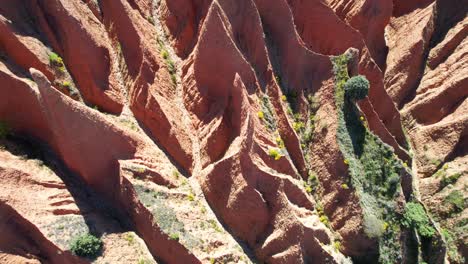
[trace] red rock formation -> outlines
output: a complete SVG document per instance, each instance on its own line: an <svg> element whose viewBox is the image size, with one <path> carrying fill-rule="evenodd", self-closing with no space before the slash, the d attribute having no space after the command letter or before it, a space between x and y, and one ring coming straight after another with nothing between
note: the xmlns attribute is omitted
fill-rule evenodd
<svg viewBox="0 0 468 264"><path fill-rule="evenodd" d="M127 86L131 87L129 92L130 102L130 107L138 120L148 127L156 141L187 171L191 171L193 162L191 141L179 120L183 113L180 109L171 107L175 100L175 95L168 71L167 65L161 65L163 60L157 52L157 34L150 24L138 11L131 9L130 3L120 1L102 1L102 7L104 14L104 20L107 26L117 38L123 54L130 79L126 80Z"/></svg>
<svg viewBox="0 0 468 264"><path fill-rule="evenodd" d="M417 9L411 13L400 17L392 18L386 30L388 37L387 45L389 46L389 51L387 59L387 68L385 74L385 86L389 94L400 109L405 102L406 98L411 96L412 92L415 90L422 75L424 67L424 61L427 51L432 33L432 16L433 4L423 9ZM401 41L402 38L408 41Z"/></svg>
<svg viewBox="0 0 468 264"><path fill-rule="evenodd" d="M2 230L2 236L0 239L0 248L4 251L17 256L10 256L0 255L0 260L3 263L40 263L39 261L43 262L58 263L86 263L68 253L64 252L58 248L51 242L45 238L35 226L16 212L13 208L2 201L0 201L0 230Z"/></svg>
<svg viewBox="0 0 468 264"><path fill-rule="evenodd" d="M338 262L340 257L321 249L320 243L327 244L331 243L330 234L317 225L318 217L311 214L310 210L313 208L313 202L296 184L293 178L275 171L267 171L268 157L266 161L261 157L262 149L255 131L256 122L249 110L249 105L247 93L241 79L238 75L235 81L233 97L240 106L240 115L237 120L240 125L239 133L230 146L223 158L213 166L206 168L199 177L206 197L213 208L236 235L249 243L255 250L258 258L269 263L282 263L286 261L302 261L305 257L320 260L327 258L334 262ZM294 250L294 248L302 248L302 250Z"/></svg>
<svg viewBox="0 0 468 264"><path fill-rule="evenodd" d="M153 217L151 212L139 201L131 183L125 177L121 177L120 189L119 196L120 204L132 219L133 224L144 239L153 255L156 256L166 263L176 263L180 262L187 263L201 263L198 259L176 240L172 239L159 228Z"/></svg>
<svg viewBox="0 0 468 264"><path fill-rule="evenodd" d="M375 242L365 236L362 225L362 210L359 204L359 200L355 193L351 191L343 190L342 185L349 178L347 166L344 163L344 158L341 153L338 145L336 141L338 123L337 110L335 105L331 98L334 98L334 85L333 80L330 80L319 90L317 95L323 103L320 107L316 114L317 118L320 122L315 131L316 135L312 143L315 149L312 153L312 167L319 177L321 192L323 196L321 203L323 204L326 215L330 217L332 228L339 232L343 239L343 252L348 255L356 256L365 255L373 251L373 246Z"/></svg>
<svg viewBox="0 0 468 264"><path fill-rule="evenodd" d="M386 0L373 1L369 0L349 1L337 0L326 0L329 6L334 9L338 16L343 20L361 33L369 49L371 55L379 67L383 70L385 69L385 58L387 50L384 37L384 30L389 21L392 14L392 0Z"/></svg>
<svg viewBox="0 0 468 264"><path fill-rule="evenodd" d="M453 239L448 242L448 257L452 263L462 263L462 257L467 257L466 247L462 246L465 242L458 227L463 226L461 219L467 214L462 211L458 213L450 212L453 208L447 202L447 197L450 193L462 190L462 185L466 180L466 173L456 174L466 167L465 158L467 146L467 76L466 67L467 31L466 4L461 1L395 1L394 15L387 29L387 37L390 50L387 60L387 69L385 80L389 93L399 104L404 122L414 153L414 169L417 173L422 200L426 203L431 213L439 218L441 226L447 234L452 234ZM466 199L466 195L462 194L462 199Z"/></svg>
<svg viewBox="0 0 468 264"><path fill-rule="evenodd" d="M359 49L361 55L360 57L358 70L351 75L362 74L366 76L371 84L369 99L361 103L360 106L367 118L370 129L380 137L383 141L392 146L400 157L405 160L409 159L408 154L399 146L407 144L401 128L400 116L388 95L385 91L382 81L383 75L370 56L368 49L358 32L340 20L329 7L319 1L290 1L289 2L295 20L296 28L309 49L322 54L339 55L344 53L350 46Z"/></svg>
<svg viewBox="0 0 468 264"><path fill-rule="evenodd" d="M148 258L170 263L234 262L297 263L347 263L351 261L380 260L400 254L404 263L414 262L407 252L416 251L427 263L441 263L444 249L429 256L432 247L442 249L447 244L448 259L456 264L466 249L459 225L463 224L467 212L446 204L446 198L452 191L462 191L466 180L466 157L468 125L466 51L468 47L466 8L463 0L442 1L422 0L409 1L277 0L99 0L21 0L0 2L0 182L0 228L5 235L0 238L0 262L80 262L46 232L42 224L63 215L86 216L102 214L86 206L96 199L114 219L99 217L99 224L106 225L104 245L123 245L121 255L131 251L130 241L120 228L109 230L110 226L122 226L138 233L146 244ZM454 234L454 239L424 238L415 239L416 232L388 219L375 220L376 238L370 237L368 217L381 214L366 202L382 202L380 193L387 185L368 193L360 182L369 176L370 158L344 148L343 136L347 137L336 102L336 82L341 81L331 60L350 49L354 55L348 62L348 76L365 75L371 85L368 97L358 102L364 123L404 161L416 175L401 171L397 197L384 198L401 215L406 201L422 199L430 211L441 219L441 226ZM50 179L28 167L33 161L8 154L3 145L21 139L48 145L46 154L56 157L61 178ZM103 253L97 261L134 262L135 258L109 258L115 249ZM64 65L59 68L48 58L52 51L63 57ZM65 88L74 84L81 93L74 96ZM242 243L251 255L249 260L238 246ZM105 114L86 106L83 102L115 115ZM68 177L81 183L76 191ZM386 159L392 155L376 140L378 146L384 149ZM29 201L30 192L38 196ZM422 247L413 247L420 239ZM405 127L404 134L399 110Z"/></svg>
<svg viewBox="0 0 468 264"><path fill-rule="evenodd" d="M161 17L170 33L177 55L184 59L191 53L195 45L202 22L207 12L212 0L204 0L200 1L188 0L163 0L161 3Z"/></svg>
<svg viewBox="0 0 468 264"><path fill-rule="evenodd" d="M0 45L2 50L9 55L10 58L18 65L24 69L35 68L44 73L52 83L55 79L53 70L49 68L49 63L48 54L46 53L47 49L42 42L37 39L37 36L25 36L24 32L17 28L17 25L22 25L18 22L19 18L16 18L14 23L6 17L0 16ZM5 14L11 10L4 10L5 6L0 6L0 14Z"/></svg>
<svg viewBox="0 0 468 264"><path fill-rule="evenodd" d="M409 13L410 12L414 11L415 9L419 9L424 8L434 2L434 0L417 0L411 1L397 0L393 0L393 16L396 17L402 16Z"/></svg>
<svg viewBox="0 0 468 264"><path fill-rule="evenodd" d="M47 2L39 1L30 3L34 15L37 20L40 30L44 33L54 50L63 57L64 61L78 85L86 101L94 105L98 105L101 109L113 113L120 113L123 105L122 87L117 76L116 60L115 56L111 51L110 42L104 27L85 4L79 1L67 1L56 0Z"/></svg>

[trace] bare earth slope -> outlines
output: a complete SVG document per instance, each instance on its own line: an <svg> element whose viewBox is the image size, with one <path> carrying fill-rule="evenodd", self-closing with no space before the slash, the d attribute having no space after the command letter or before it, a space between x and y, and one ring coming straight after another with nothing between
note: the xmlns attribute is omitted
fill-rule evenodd
<svg viewBox="0 0 468 264"><path fill-rule="evenodd" d="M0 1L0 233L0 263L409 263L464 263L468 258L467 216L468 146L468 3L464 0L358 0L32 0ZM95 256L79 256L71 248L72 240L89 233L103 242ZM349 79L362 74L370 83L368 95L356 102L345 89Z"/></svg>

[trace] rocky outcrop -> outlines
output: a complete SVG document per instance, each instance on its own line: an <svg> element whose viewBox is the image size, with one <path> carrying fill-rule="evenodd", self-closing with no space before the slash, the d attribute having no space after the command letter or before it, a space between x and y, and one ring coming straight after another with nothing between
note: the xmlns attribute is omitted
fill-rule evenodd
<svg viewBox="0 0 468 264"><path fill-rule="evenodd" d="M65 63L70 71L86 101L92 105L96 105L105 111L112 113L121 113L123 105L123 89L117 75L117 69L116 58L110 45L110 41L108 37L103 24L96 18L88 7L80 1L65 1L57 0L55 1L34 1L29 5L36 20L39 28L47 38L54 50L63 57Z"/></svg>
<svg viewBox="0 0 468 264"><path fill-rule="evenodd" d="M386 42L384 38L384 31L389 21L392 14L392 8L393 4L391 0L381 0L377 1L363 0L348 2L350 1L336 0L326 0L327 4L332 8L341 19L360 32L364 39L370 52L371 57L373 58L382 71L385 69L385 59L387 51Z"/></svg>
<svg viewBox="0 0 468 264"><path fill-rule="evenodd" d="M66 168L61 167L60 162L51 157L47 157L43 160L38 159L46 156L27 148L24 142L17 140L15 141L1 141L6 150L0 150L1 159L0 174L2 192L0 196L0 227L4 235L0 241L0 247L2 251L29 258L34 257L42 262L59 263L87 263L84 260L72 255L69 251L71 242L78 236L91 232L101 237L104 249L97 261L110 261L117 259L121 261L135 262L142 258L152 258L146 247L138 242L139 238L136 234L128 233L119 237L113 233L124 233L119 223L112 219L105 210L106 202L98 201L96 195L92 192L83 191L81 185ZM124 237L133 237L133 244L128 243ZM35 198L30 200L30 193L35 193ZM26 154L28 158L16 156ZM139 255L129 254L137 251Z"/></svg>
<svg viewBox="0 0 468 264"><path fill-rule="evenodd" d="M163 0L161 3L161 18L171 35L173 44L178 56L185 59L190 54L194 47L204 18L212 1L210 0L197 1L191 0L177 0L173 1Z"/></svg>
<svg viewBox="0 0 468 264"><path fill-rule="evenodd" d="M447 257L453 263L463 263L462 257L468 256L463 245L464 238L459 236L463 224L461 220L464 214L464 196L460 191L460 183L466 182L466 174L458 172L460 167L466 167L465 161L467 140L467 93L465 88L467 84L466 62L467 28L466 7L459 1L427 1L401 2L396 1L394 15L387 29L387 37L390 50L387 60L386 85L389 93L399 105L407 133L414 152L414 169L417 173L422 200L427 204L432 214L439 218L447 245ZM450 204L450 194L460 197L461 203L457 209ZM402 37L411 41L401 41Z"/></svg>
<svg viewBox="0 0 468 264"><path fill-rule="evenodd" d="M105 248L94 261L114 263L148 262L179 263L377 263L441 263L445 260L463 264L466 222L465 201L467 132L466 51L467 23L465 1L333 0L197 0L53 0L49 1L21 0L0 2L0 188L0 227L6 235L0 242L0 262L88 262L69 253L69 240L78 233L92 232L102 240ZM370 83L368 96L360 100L350 97L347 81L354 76L363 75ZM414 205L425 226L409 219Z"/></svg>
<svg viewBox="0 0 468 264"><path fill-rule="evenodd" d="M224 157L213 165L205 169L199 178L208 201L224 222L233 231L235 235L246 241L254 249L259 259L270 263L281 263L289 261L301 262L305 259L310 258L322 260L326 259L335 263L345 261L339 253L324 249L323 244L331 244L333 240L332 236L322 223L318 220L318 216L311 213L314 204L310 197L300 188L292 177L281 173L275 170L267 170L272 158L262 155L263 150L254 129L256 122L249 110L248 98L241 79L237 76L234 87L235 91L233 96L240 105L240 114L239 119L240 129L237 136L229 147ZM293 248L303 248L299 252ZM221 189L228 190L222 193ZM290 216L294 211L294 217Z"/></svg>
<svg viewBox="0 0 468 264"><path fill-rule="evenodd" d="M297 31L309 49L322 54L339 55L344 53L350 47L358 48L358 54L355 59L358 65L355 71L352 75L362 74L366 76L371 83L371 89L368 100L361 102L360 105L369 123L370 129L375 133L381 137L383 141L392 146L400 157L405 160L410 159L405 150L401 147L407 144L401 128L400 116L393 103L383 87L383 74L379 68L371 57L365 42L357 31L339 19L332 9L320 1L289 1L290 6L293 13ZM328 29L333 25L333 30ZM324 26L317 26L318 23ZM323 30L327 28L327 33Z"/></svg>
<svg viewBox="0 0 468 264"><path fill-rule="evenodd" d="M190 172L192 168L192 143L183 125L179 122L180 118L184 113L181 109L172 107L176 96L169 72L168 65L163 64L163 60L157 49L157 35L155 29L151 27L150 22L145 19L138 10L133 10L130 4L125 1L103 1L101 5L104 13L104 21L109 30L117 39L124 61L124 75L128 76L125 81L129 88L129 104L136 118L149 129L154 139L181 167Z"/></svg>
<svg viewBox="0 0 468 264"><path fill-rule="evenodd" d="M400 17L392 18L386 30L389 49L387 60L387 68L385 74L385 86L389 94L400 109L415 90L422 75L424 68L424 62L429 46L430 39L433 31L432 19L433 4L422 9L417 9L410 13ZM401 38L409 39L402 43Z"/></svg>

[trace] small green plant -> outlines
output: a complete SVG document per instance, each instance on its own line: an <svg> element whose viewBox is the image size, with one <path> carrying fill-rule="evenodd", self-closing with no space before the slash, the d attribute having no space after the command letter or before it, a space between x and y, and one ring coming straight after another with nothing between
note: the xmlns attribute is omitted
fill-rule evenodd
<svg viewBox="0 0 468 264"><path fill-rule="evenodd" d="M49 61L52 66L57 67L60 72L65 72L65 67L63 61L63 60L59 55L54 52L51 52L49 55Z"/></svg>
<svg viewBox="0 0 468 264"><path fill-rule="evenodd" d="M465 201L463 195L460 191L456 190L453 190L449 195L445 197L444 202L447 205L451 207L451 212L460 212L464 210L465 206Z"/></svg>
<svg viewBox="0 0 468 264"><path fill-rule="evenodd" d="M208 221L213 229L216 231L221 233L222 231L222 230L216 222L215 220L208 220Z"/></svg>
<svg viewBox="0 0 468 264"><path fill-rule="evenodd" d="M177 68L174 62L174 61L171 60L169 52L168 52L163 43L158 40L160 46L161 54L166 63L167 68L171 78L172 83L175 85L177 85L177 78L176 74L177 72Z"/></svg>
<svg viewBox="0 0 468 264"><path fill-rule="evenodd" d="M264 119L264 113L261 111L260 110L257 114L258 118L260 119Z"/></svg>
<svg viewBox="0 0 468 264"><path fill-rule="evenodd" d="M148 19L148 23L149 22L153 25L155 25L155 21L153 17L152 16L148 16L147 21Z"/></svg>
<svg viewBox="0 0 468 264"><path fill-rule="evenodd" d="M171 80L174 85L178 84L177 83L177 78L175 74L171 74Z"/></svg>
<svg viewBox="0 0 468 264"><path fill-rule="evenodd" d="M349 186L345 183L344 183L341 185L342 189L347 190L349 189Z"/></svg>
<svg viewBox="0 0 468 264"><path fill-rule="evenodd" d="M442 160L438 159L430 159L430 163L436 167L438 167L442 164Z"/></svg>
<svg viewBox="0 0 468 264"><path fill-rule="evenodd" d="M173 170L172 174L174 178L179 179L180 175L180 174L177 170Z"/></svg>
<svg viewBox="0 0 468 264"><path fill-rule="evenodd" d="M127 233L124 235L124 239L131 245L134 243L134 239L135 239L134 235L131 233Z"/></svg>
<svg viewBox="0 0 468 264"><path fill-rule="evenodd" d="M329 220L327 216L325 215L321 215L323 216L320 216L319 220L324 224L327 226L329 225Z"/></svg>
<svg viewBox="0 0 468 264"><path fill-rule="evenodd" d="M169 54L167 50L166 51L165 49L161 51L161 55L163 58L163 59L167 60L169 58Z"/></svg>
<svg viewBox="0 0 468 264"><path fill-rule="evenodd" d="M56 66L60 66L63 65L63 61L61 57L57 54L55 52L51 52L49 55L49 62L54 65Z"/></svg>
<svg viewBox="0 0 468 264"><path fill-rule="evenodd" d="M297 132L299 133L300 132L304 130L305 128L305 126L303 122L299 121L300 122L294 122L293 125L293 129Z"/></svg>
<svg viewBox="0 0 468 264"><path fill-rule="evenodd" d="M341 247L341 242L339 241L334 241L333 245L335 249L335 250L340 251Z"/></svg>
<svg viewBox="0 0 468 264"><path fill-rule="evenodd" d="M173 240L179 241L180 237L179 239L179 234L175 233L172 233L172 235L171 233L169 237L172 241Z"/></svg>
<svg viewBox="0 0 468 264"><path fill-rule="evenodd" d="M369 82L364 76L360 75L359 76L355 76L350 78L345 84L344 87L345 91L345 95L349 98L353 100L359 100L363 99L368 95L369 89Z"/></svg>
<svg viewBox="0 0 468 264"><path fill-rule="evenodd" d="M313 171L309 171L309 175L307 180L308 181L304 183L304 186L307 193L312 194L317 188L319 183L316 175Z"/></svg>
<svg viewBox="0 0 468 264"><path fill-rule="evenodd" d="M279 160L282 156L277 149L272 148L271 150L270 148L268 153L270 157L274 158L274 160Z"/></svg>
<svg viewBox="0 0 468 264"><path fill-rule="evenodd" d="M142 258L141 257L138 261L138 264L152 264L152 262L150 260Z"/></svg>
<svg viewBox="0 0 468 264"><path fill-rule="evenodd" d="M415 228L421 236L428 238L432 237L435 233L435 229L431 225L428 217L422 205L418 203L414 202L410 202L406 204L405 211L402 221L402 225L408 228Z"/></svg>
<svg viewBox="0 0 468 264"><path fill-rule="evenodd" d="M98 255L102 248L103 243L100 239L90 234L85 234L76 238L71 242L70 249L72 253L78 256L83 257L95 257Z"/></svg>
<svg viewBox="0 0 468 264"><path fill-rule="evenodd" d="M458 180L462 175L461 173L455 173L455 174L448 176L447 176L444 174L440 184L441 185L441 189L451 184L453 184L457 182Z"/></svg>
<svg viewBox="0 0 468 264"><path fill-rule="evenodd" d="M71 84L69 81L63 81L61 84L61 86L69 90L70 90L72 85Z"/></svg>
<svg viewBox="0 0 468 264"><path fill-rule="evenodd" d="M188 200L192 202L195 200L195 195L191 192L190 192L187 197Z"/></svg>
<svg viewBox="0 0 468 264"><path fill-rule="evenodd" d="M447 244L447 254L451 262L458 263L465 263L464 257L460 255L458 251L456 235L449 231L448 229L442 228L441 233L443 236Z"/></svg>
<svg viewBox="0 0 468 264"><path fill-rule="evenodd" d="M276 139L276 142L278 146L280 149L284 149L285 147L285 146L284 142L280 136L279 135Z"/></svg>
<svg viewBox="0 0 468 264"><path fill-rule="evenodd" d="M176 67L174 62L168 59L167 61L167 65L169 73L172 75L174 75L176 72Z"/></svg>
<svg viewBox="0 0 468 264"><path fill-rule="evenodd" d="M11 130L9 126L6 122L0 121L0 139L3 139L6 138L9 134L10 136Z"/></svg>

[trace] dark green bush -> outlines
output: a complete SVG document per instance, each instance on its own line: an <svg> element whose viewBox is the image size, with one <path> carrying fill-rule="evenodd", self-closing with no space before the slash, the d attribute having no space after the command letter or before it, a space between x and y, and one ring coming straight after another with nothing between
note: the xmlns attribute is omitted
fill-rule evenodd
<svg viewBox="0 0 468 264"><path fill-rule="evenodd" d="M70 249L73 253L74 254L81 257L94 257L98 255L102 247L102 241L98 238L90 234L86 234L80 236L76 238L71 242Z"/></svg>
<svg viewBox="0 0 468 264"><path fill-rule="evenodd" d="M364 76L360 75L352 77L346 82L344 86L346 97L347 97L353 100L360 100L365 98L368 94L370 85L368 80Z"/></svg>
<svg viewBox="0 0 468 264"><path fill-rule="evenodd" d="M418 203L414 202L410 202L406 204L405 212L402 221L402 225L408 228L415 228L421 236L429 238L435 234L435 230L432 226L426 213L422 205Z"/></svg>

